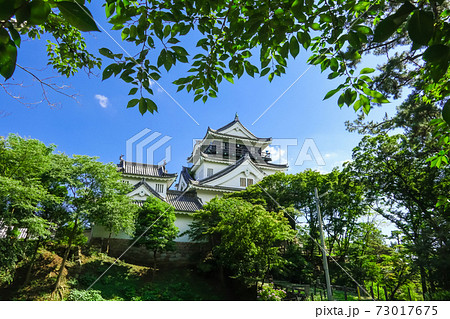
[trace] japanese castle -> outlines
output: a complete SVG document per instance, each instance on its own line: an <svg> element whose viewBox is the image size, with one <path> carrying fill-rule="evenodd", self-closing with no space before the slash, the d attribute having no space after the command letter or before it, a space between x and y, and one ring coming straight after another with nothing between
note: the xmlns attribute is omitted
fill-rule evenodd
<svg viewBox="0 0 450 319"><path fill-rule="evenodd" d="M287 170L287 164L271 164L271 154L265 150L272 142L272 138L260 138L251 133L239 120L237 113L234 120L226 125L216 130L208 128L203 139L195 144L192 152L186 161L191 165L182 168L180 174L167 172L164 164L160 166L126 161L121 157L118 169L123 175L123 181L134 185L134 190L129 194L138 204L144 202L148 196L154 196L174 206L176 215L175 225L179 228L180 234L187 231L192 220L192 214L213 198L228 193L243 190L248 186L258 182L268 175ZM92 237L108 237L108 232L101 226L94 226ZM188 235L178 237L176 241L180 243L189 242ZM126 234L117 234L112 238L121 239L130 239ZM178 183L170 189L177 179Z"/></svg>

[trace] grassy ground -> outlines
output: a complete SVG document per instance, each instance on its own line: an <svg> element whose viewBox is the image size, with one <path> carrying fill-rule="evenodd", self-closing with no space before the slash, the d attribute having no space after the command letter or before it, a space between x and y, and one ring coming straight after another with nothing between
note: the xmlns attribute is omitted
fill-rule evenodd
<svg viewBox="0 0 450 319"><path fill-rule="evenodd" d="M91 289L99 291L104 300L230 300L227 291L218 284L218 280L205 278L188 267L178 268L163 268L157 271L154 280L152 280L152 268L129 264L119 261L99 280L95 284ZM31 282L26 287L22 286L27 268L26 265L18 269L16 277L12 285L5 287L0 287L0 300L66 300L71 291L86 289L114 262L113 258L100 254L83 255L75 261L68 261L62 280L62 286L58 293L52 295L52 288L54 284L61 259L56 253L45 250L41 250L35 266Z"/></svg>

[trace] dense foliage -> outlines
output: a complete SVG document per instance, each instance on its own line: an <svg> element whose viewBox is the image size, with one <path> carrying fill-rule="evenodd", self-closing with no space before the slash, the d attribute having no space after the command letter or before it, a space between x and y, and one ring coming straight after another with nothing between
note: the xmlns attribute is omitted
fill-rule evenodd
<svg viewBox="0 0 450 319"><path fill-rule="evenodd" d="M174 239L178 236L179 230L174 224L176 217L174 211L174 207L167 203L153 196L149 196L143 204L142 208L139 210L136 222L136 231L137 239L139 239L138 244L144 245L149 251L153 252L153 274L155 274L157 258L157 254L166 251L174 250L175 246Z"/></svg>
<svg viewBox="0 0 450 319"><path fill-rule="evenodd" d="M267 273L275 266L280 265L283 261L280 255L280 246L293 240L295 234L282 212L270 212L260 205L254 205L241 199L222 199L214 198L199 211L194 214L194 221L191 226L190 237L197 240L204 239L208 240L214 261L221 267L229 271L230 275L253 284L265 278Z"/></svg>
<svg viewBox="0 0 450 319"><path fill-rule="evenodd" d="M75 155L71 158L64 154L53 154L54 146L47 147L42 142L31 139L24 139L16 135L11 135L0 140L0 226L6 233L6 238L0 238L1 253L0 258L0 272L2 281L10 282L20 261L30 263L26 281L28 281L39 246L49 240L66 246L55 285L57 289L68 256L73 245L85 244L86 239L81 230L94 223L110 221L104 225L113 233L121 231L132 232L134 228L134 214L137 208L126 195L129 191L129 186L121 181L121 176L114 165L99 163L96 158ZM20 229L25 236L20 236Z"/></svg>

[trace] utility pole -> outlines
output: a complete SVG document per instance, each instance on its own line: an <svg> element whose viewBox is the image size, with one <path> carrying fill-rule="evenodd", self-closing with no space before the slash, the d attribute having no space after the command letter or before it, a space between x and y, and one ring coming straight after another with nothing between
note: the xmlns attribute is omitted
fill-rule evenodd
<svg viewBox="0 0 450 319"><path fill-rule="evenodd" d="M323 230L322 217L320 211L319 197L317 187L315 189L315 194L317 211L318 215L320 232L321 243L323 262L323 266L325 274L326 283L327 289L327 296L329 301L333 301L331 286L327 260L325 243L324 238Z"/></svg>

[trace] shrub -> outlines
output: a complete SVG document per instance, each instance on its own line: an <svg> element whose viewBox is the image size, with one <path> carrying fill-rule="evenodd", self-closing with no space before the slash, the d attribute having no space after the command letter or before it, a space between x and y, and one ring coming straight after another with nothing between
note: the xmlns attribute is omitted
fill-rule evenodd
<svg viewBox="0 0 450 319"><path fill-rule="evenodd" d="M276 289L269 285L265 285L259 290L258 291L258 297L257 295L258 300L263 301L280 301L284 298L286 297L286 290Z"/></svg>
<svg viewBox="0 0 450 319"><path fill-rule="evenodd" d="M68 301L101 301L106 300L101 296L101 292L97 290L84 290L72 289L69 294L67 298Z"/></svg>

